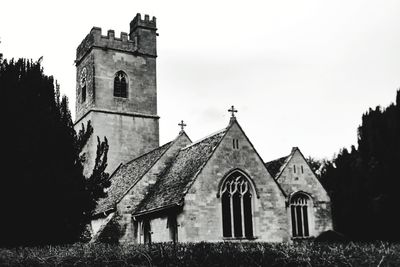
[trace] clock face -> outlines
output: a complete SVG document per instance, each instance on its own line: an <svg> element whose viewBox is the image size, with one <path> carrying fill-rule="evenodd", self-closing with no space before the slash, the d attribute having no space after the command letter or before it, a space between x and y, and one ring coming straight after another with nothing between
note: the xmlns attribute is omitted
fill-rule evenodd
<svg viewBox="0 0 400 267"><path fill-rule="evenodd" d="M87 70L85 66L81 71L80 76L80 83L81 87L85 86L87 77Z"/></svg>

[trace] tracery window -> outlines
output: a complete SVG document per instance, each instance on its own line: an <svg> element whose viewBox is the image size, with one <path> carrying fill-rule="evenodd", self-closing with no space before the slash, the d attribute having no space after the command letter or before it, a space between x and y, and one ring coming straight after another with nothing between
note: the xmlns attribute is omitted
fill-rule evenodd
<svg viewBox="0 0 400 267"><path fill-rule="evenodd" d="M240 238L253 238L253 223L252 214L253 206L252 204L253 190L249 180L241 172L234 172L227 177L222 186L220 192L221 196L222 208L223 232L223 237Z"/></svg>
<svg viewBox="0 0 400 267"><path fill-rule="evenodd" d="M126 74L122 71L118 71L115 76L114 79L114 96L116 97L120 97L127 98L127 78Z"/></svg>
<svg viewBox="0 0 400 267"><path fill-rule="evenodd" d="M291 198L290 203L291 218L292 226L292 233L293 237L310 237L309 228L309 206L311 202L310 198L305 194L301 193L297 193Z"/></svg>

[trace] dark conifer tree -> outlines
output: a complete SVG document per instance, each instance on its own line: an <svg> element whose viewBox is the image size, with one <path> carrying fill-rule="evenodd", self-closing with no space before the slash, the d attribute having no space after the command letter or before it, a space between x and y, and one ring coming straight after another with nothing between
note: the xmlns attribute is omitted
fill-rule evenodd
<svg viewBox="0 0 400 267"><path fill-rule="evenodd" d="M90 125L77 136L74 130L70 112L68 108L68 101L66 97L60 98L58 84L55 89L53 77L45 76L39 62L34 62L21 59L17 61L0 60L0 89L2 93L3 136L2 152L4 156L2 162L3 174L0 179L2 191L0 195L0 207L2 211L0 230L0 245L43 244L72 242L78 240L85 228L95 204L96 198L90 190L93 188L93 177L90 183L83 175L82 159L80 153L83 146L93 131ZM107 151L103 141L103 149L100 153L101 164L95 175L101 175L102 186L108 183L102 180L108 177L101 166L105 166Z"/></svg>
<svg viewBox="0 0 400 267"><path fill-rule="evenodd" d="M350 154L345 148L329 163L325 166L325 170L322 174L321 181L328 190L332 201L334 222L337 230L342 232L354 239L369 240L373 239L392 240L400 240L400 218L396 211L400 203L397 193L400 183L399 175L397 170L400 159L400 107L399 103L400 91L397 91L396 102L385 109L379 107L372 109L362 116L362 123L358 130L358 149L353 146Z"/></svg>

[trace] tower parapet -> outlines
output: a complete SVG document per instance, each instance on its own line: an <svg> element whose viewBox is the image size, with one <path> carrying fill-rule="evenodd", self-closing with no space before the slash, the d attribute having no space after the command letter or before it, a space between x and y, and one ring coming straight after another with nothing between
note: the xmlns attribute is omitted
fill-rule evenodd
<svg viewBox="0 0 400 267"><path fill-rule="evenodd" d="M156 25L156 19L153 15L151 21L149 15L145 15L143 20L141 17L141 13L137 13L137 14L130 24L130 31L129 36L130 40L134 41L135 44L138 50L136 51L140 54L155 57L157 56L156 43L157 30Z"/></svg>
<svg viewBox="0 0 400 267"><path fill-rule="evenodd" d="M131 33L138 27L147 28L153 30L157 30L156 25L156 18L153 16L151 20L150 19L149 15L146 14L144 18L145 19L141 19L141 15L142 14L138 13L137 14L130 24L130 33Z"/></svg>
<svg viewBox="0 0 400 267"><path fill-rule="evenodd" d="M116 50L124 52L129 52L133 53L138 50L135 44L134 41L128 39L128 34L125 32L121 32L119 38L115 37L115 33L114 30L108 30L107 35L102 35L102 29L98 27L93 27L89 33L80 44L77 49L76 56L76 61L79 62L86 55L88 51L94 47L100 48L105 50L110 49Z"/></svg>
<svg viewBox="0 0 400 267"><path fill-rule="evenodd" d="M130 27L129 40L127 32L121 32L120 37L116 39L114 30L108 30L107 35L106 36L102 35L102 29L98 27L93 27L89 33L84 39L78 47L76 53L76 62L80 62L87 53L94 47L104 49L110 49L125 52L135 53L141 55L156 57L156 35L157 37L156 18L153 16L151 20L148 14L142 20L141 15L139 12L130 23Z"/></svg>

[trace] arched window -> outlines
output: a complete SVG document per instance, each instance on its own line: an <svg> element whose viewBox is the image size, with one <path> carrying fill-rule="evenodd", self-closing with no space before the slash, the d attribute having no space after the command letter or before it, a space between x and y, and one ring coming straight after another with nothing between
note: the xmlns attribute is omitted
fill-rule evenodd
<svg viewBox="0 0 400 267"><path fill-rule="evenodd" d="M116 97L120 97L127 98L127 78L126 74L122 71L118 71L115 76L114 79L114 96Z"/></svg>
<svg viewBox="0 0 400 267"><path fill-rule="evenodd" d="M252 186L248 178L241 173L237 171L228 176L222 185L220 192L222 205L223 237L242 238L253 238L253 224L252 213L253 207L252 203L253 191Z"/></svg>
<svg viewBox="0 0 400 267"><path fill-rule="evenodd" d="M87 70L85 66L81 71L80 75L80 79L81 95L81 101L82 103L86 101L86 95L87 77Z"/></svg>
<svg viewBox="0 0 400 267"><path fill-rule="evenodd" d="M293 237L297 237L302 238L310 236L309 225L309 214L310 210L309 207L311 203L310 197L303 193L297 193L290 198L290 207L292 227L292 233Z"/></svg>

